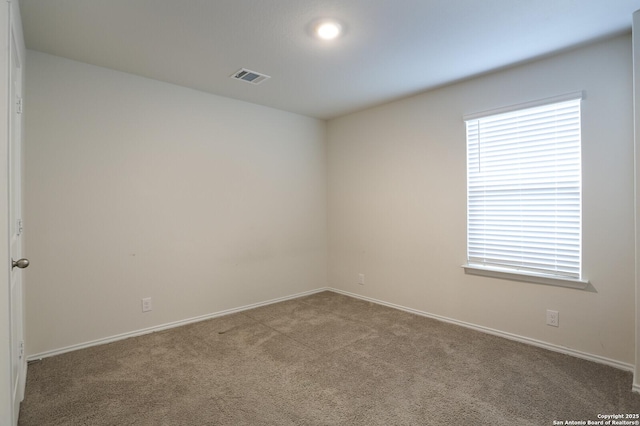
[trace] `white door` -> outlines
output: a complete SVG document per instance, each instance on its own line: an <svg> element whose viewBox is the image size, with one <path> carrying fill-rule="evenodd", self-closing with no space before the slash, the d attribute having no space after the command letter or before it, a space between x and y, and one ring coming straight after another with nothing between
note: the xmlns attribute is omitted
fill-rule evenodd
<svg viewBox="0 0 640 426"><path fill-rule="evenodd" d="M24 396L26 373L26 363L24 351L24 339L23 326L24 320L22 278L22 269L28 265L28 261L22 258L22 89L24 52L19 13L17 2L11 2L10 7L9 60L9 153L8 157L9 163L9 229L11 265L10 280L11 361L11 385L13 409L13 424L17 423L20 403Z"/></svg>

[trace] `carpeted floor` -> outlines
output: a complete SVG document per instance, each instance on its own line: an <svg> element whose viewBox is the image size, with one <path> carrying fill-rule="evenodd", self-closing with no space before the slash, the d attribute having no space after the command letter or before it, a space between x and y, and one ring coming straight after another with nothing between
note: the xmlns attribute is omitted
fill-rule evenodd
<svg viewBox="0 0 640 426"><path fill-rule="evenodd" d="M554 425L553 421L577 421L598 420L598 414L640 413L640 395L631 392L631 373L329 292L317 294L148 335L52 357L29 365L26 394L21 410L19 425L172 425Z"/></svg>

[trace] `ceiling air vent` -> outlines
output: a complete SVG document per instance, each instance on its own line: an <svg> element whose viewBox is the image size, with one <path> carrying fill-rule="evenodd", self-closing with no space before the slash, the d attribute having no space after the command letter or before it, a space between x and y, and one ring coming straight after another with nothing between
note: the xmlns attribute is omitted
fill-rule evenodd
<svg viewBox="0 0 640 426"><path fill-rule="evenodd" d="M244 81L253 84L257 85L270 78L270 76L253 71L246 69L242 68L230 76L235 79Z"/></svg>

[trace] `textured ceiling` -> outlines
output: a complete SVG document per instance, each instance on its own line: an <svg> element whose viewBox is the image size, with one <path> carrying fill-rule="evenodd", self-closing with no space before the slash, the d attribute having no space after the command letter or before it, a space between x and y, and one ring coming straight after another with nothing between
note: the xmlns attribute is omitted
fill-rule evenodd
<svg viewBox="0 0 640 426"><path fill-rule="evenodd" d="M233 98L320 118L330 118L595 40L630 31L633 11L640 9L640 0L203 0L20 0L27 48ZM347 30L342 38L331 42L318 41L309 35L309 23L324 17L337 18ZM229 79L232 73L242 67L272 76L259 86Z"/></svg>

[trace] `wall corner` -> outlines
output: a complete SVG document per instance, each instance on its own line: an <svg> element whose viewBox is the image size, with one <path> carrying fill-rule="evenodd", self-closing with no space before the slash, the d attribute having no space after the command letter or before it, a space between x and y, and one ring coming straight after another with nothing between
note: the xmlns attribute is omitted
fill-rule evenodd
<svg viewBox="0 0 640 426"><path fill-rule="evenodd" d="M640 393L640 10L633 13L632 32L633 78L633 96L634 136L634 183L635 205L635 286L636 290L635 331L635 364L633 384L633 391Z"/></svg>

